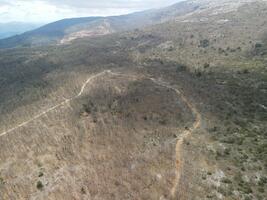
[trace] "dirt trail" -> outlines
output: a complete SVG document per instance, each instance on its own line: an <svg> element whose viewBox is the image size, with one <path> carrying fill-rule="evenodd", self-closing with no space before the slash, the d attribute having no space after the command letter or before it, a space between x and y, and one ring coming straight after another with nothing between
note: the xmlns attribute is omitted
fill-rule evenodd
<svg viewBox="0 0 267 200"><path fill-rule="evenodd" d="M183 157L182 153L184 140L189 137L192 133L194 131L201 126L201 115L197 110L194 105L190 103L187 99L179 90L174 87L170 86L169 84L157 79L148 77L148 78L156 84L170 89L175 91L182 100L190 109L194 115L195 116L195 120L191 128L188 129L182 132L182 134L180 135L176 144L176 169L175 171L176 175L174 181L173 186L170 191L170 193L171 197L175 197L179 183L180 185L181 174L183 170L183 163L184 165ZM121 76L131 77L136 78L136 76L133 76L119 73L111 72L111 70L106 70L102 72L92 76L86 80L84 84L82 86L80 91L77 95L62 102L48 109L28 120L4 132L0 134L0 137L4 136L18 129L27 125L31 122L56 109L61 106L62 106L75 99L76 98L80 97L83 93L87 85L94 79L106 73L108 73L112 75Z"/></svg>
<svg viewBox="0 0 267 200"><path fill-rule="evenodd" d="M195 117L195 119L193 125L188 129L182 132L182 133L179 137L176 144L176 150L175 148L176 154L176 169L175 173L176 173L173 185L170 192L172 198L176 196L178 186L179 186L184 163L182 153L184 140L188 138L194 131L200 127L201 123L201 115L193 104L191 104L185 96L177 89L164 82L157 80L153 78L148 78L151 80L155 83L164 87L166 87L173 90L179 95L182 100L189 108L192 112Z"/></svg>
<svg viewBox="0 0 267 200"><path fill-rule="evenodd" d="M183 132L178 140L176 144L176 175L173 186L171 190L171 196L174 197L175 197L179 183L180 185L181 174L183 170L184 162L182 153L184 140L191 136L191 135L196 129L200 128L201 122L201 115L193 105L181 94L182 95L180 95L183 100L188 106L191 110L192 112L195 116L195 120L192 126L192 127L187 130L183 131Z"/></svg>
<svg viewBox="0 0 267 200"><path fill-rule="evenodd" d="M106 73L111 73L111 71L110 70L106 70L102 72L92 76L86 80L84 84L83 84L79 93L75 96L65 100L63 102L59 103L56 105L40 113L28 120L10 129L5 131L0 134L0 137L2 137L22 127L24 127L33 121L56 109L61 106L65 105L74 99L80 97L83 93L85 88L88 84L89 83L94 79Z"/></svg>
<svg viewBox="0 0 267 200"><path fill-rule="evenodd" d="M184 162L182 153L184 140L188 138L196 129L200 128L201 124L201 119L202 119L201 115L196 108L179 90L167 83L157 79L149 77L146 77L156 84L169 89L174 90L177 94L188 107L191 111L195 118L193 125L189 128L183 131L180 135L177 141L175 150L176 156L176 161L175 178L173 183L173 187L171 188L170 193L171 198L174 198L176 195L178 187L181 181L181 174L182 176ZM124 76L130 77L134 77L136 76L132 76L118 73L110 72L110 74Z"/></svg>

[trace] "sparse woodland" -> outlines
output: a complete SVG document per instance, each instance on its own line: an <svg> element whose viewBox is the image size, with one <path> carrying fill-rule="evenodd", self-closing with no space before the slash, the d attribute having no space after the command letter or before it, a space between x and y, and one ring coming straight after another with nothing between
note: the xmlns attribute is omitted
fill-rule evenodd
<svg viewBox="0 0 267 200"><path fill-rule="evenodd" d="M267 195L267 44L267 5L263 2L244 5L237 10L210 16L206 21L196 23L197 19L204 18L203 13L194 14L185 20L169 21L144 28L97 37L79 39L65 45L34 47L22 47L11 49L0 49L0 133L12 128L51 107L78 94L83 84L89 77L105 70L110 70L119 74L105 74L94 79L87 85L83 94L32 122L0 138L0 199L7 200L12 199L62 199L66 200L79 199L188 199L265 200ZM196 117L185 101L170 88L158 85L151 81L152 77L163 82L180 91L201 115L201 126L183 141L182 155L183 165L179 184L174 197L169 194L176 175L176 142L184 130L189 130Z"/></svg>

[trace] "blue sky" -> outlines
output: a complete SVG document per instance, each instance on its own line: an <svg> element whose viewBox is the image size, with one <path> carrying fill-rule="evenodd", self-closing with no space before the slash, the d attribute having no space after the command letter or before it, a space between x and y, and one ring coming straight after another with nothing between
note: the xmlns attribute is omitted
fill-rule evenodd
<svg viewBox="0 0 267 200"><path fill-rule="evenodd" d="M99 16L120 15L152 8L157 8L167 6L182 0L0 0L0 23L10 22L14 21L25 22L34 22L40 23L49 22L65 18L79 17L90 16Z"/></svg>

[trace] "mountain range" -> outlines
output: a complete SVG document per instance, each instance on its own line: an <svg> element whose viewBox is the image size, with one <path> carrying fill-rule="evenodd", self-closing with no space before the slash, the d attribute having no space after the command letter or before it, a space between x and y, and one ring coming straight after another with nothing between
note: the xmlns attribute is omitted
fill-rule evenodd
<svg viewBox="0 0 267 200"><path fill-rule="evenodd" d="M191 13L199 9L202 9L199 2L192 1L184 1L171 6L166 8L150 10L121 16L103 17L90 17L80 18L64 19L41 27L35 30L27 32L23 34L16 36L11 37L7 39L0 40L0 48L11 48L17 46L34 46L52 44L63 44L79 38L100 36L117 32L132 30L137 28L141 28L145 26L162 23L180 16Z"/></svg>
<svg viewBox="0 0 267 200"><path fill-rule="evenodd" d="M92 37L115 33L116 32L127 31L155 24L163 23L170 20L180 20L179 17L184 18L190 18L191 15L198 13L209 13L211 9L214 14L222 12L229 12L234 10L244 4L254 0L240 0L232 2L227 0L220 1L202 0L193 0L191 1L184 1L165 8L150 10L121 16L101 17L91 17L79 18L65 19L55 22L46 25L32 31L27 32L23 34L14 36L0 41L0 48L10 48L18 46L36 46L52 44L63 44L71 42L73 40L86 37ZM16 24L16 29L19 31L15 33L11 33L5 28L5 37L11 34L15 34L23 32L27 30L33 29L33 25L27 25L24 29L19 27L23 25Z"/></svg>

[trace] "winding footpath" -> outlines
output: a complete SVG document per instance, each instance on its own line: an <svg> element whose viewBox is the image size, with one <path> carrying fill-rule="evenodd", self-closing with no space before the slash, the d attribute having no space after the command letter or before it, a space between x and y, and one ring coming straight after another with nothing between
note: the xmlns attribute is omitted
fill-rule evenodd
<svg viewBox="0 0 267 200"><path fill-rule="evenodd" d="M79 93L75 96L65 100L50 108L40 113L28 120L10 129L5 131L0 134L0 137L2 137L13 132L18 129L26 126L30 123L39 118L56 109L61 106L65 105L71 101L79 97L83 94L84 90L89 83L94 79L106 73L110 73L112 71L108 70L106 70L102 72L92 76L86 80L84 84L83 84Z"/></svg>
<svg viewBox="0 0 267 200"><path fill-rule="evenodd" d="M154 83L163 87L165 87L172 90L176 92L177 94L188 107L191 111L195 118L194 122L191 128L184 130L177 140L175 152L176 154L176 161L175 178L173 183L173 187L171 188L170 193L171 197L173 198L176 196L177 190L181 181L181 176L183 171L184 161L182 153L184 140L191 136L192 133L201 126L201 115L197 110L195 106L189 102L185 96L177 89L162 81L158 80L157 79L148 77L148 79L152 81ZM61 106L65 105L71 101L79 97L83 94L86 87L90 82L96 78L108 73L112 75L121 76L132 77L136 78L136 76L132 76L124 74L112 72L111 70L104 70L104 71L94 75L88 78L84 83L81 88L79 93L77 95L62 102L42 112L28 120L8 130L7 130L0 134L0 137L2 137L13 132L18 129L26 126L30 123L39 118L56 109Z"/></svg>
<svg viewBox="0 0 267 200"><path fill-rule="evenodd" d="M177 140L175 151L176 156L176 160L175 165L176 165L175 172L175 177L172 188L171 187L170 194L171 198L175 198L176 196L177 190L180 184L182 184L181 181L181 177L183 170L184 163L183 150L183 144L185 140L191 136L193 132L199 128L200 128L201 124L201 120L202 118L200 113L192 103L176 88L165 82L155 79L156 78L146 77L154 83L163 87L173 90L182 100L188 107L191 111L195 118L194 121L193 125L189 128L185 130L180 134L178 139ZM134 77L136 76L124 75L126 74L115 73L110 71L110 74L123 76L130 77ZM181 192L185 194L186 191Z"/></svg>
<svg viewBox="0 0 267 200"><path fill-rule="evenodd" d="M191 104L185 96L177 89L164 82L157 80L153 78L148 78L151 80L156 84L157 84L175 91L177 94L188 107L191 111L195 118L193 125L188 129L184 130L177 140L175 152L176 154L176 162L175 177L173 185L170 192L171 197L174 198L176 195L179 184L181 184L181 177L183 170L184 162L182 153L184 140L185 140L191 136L193 132L199 128L200 128L201 124L201 115L193 104Z"/></svg>

